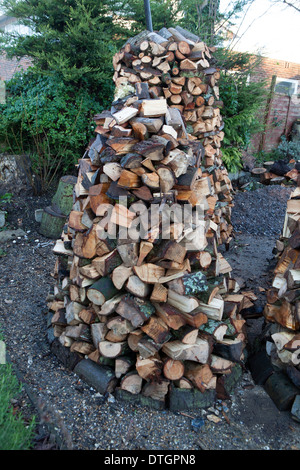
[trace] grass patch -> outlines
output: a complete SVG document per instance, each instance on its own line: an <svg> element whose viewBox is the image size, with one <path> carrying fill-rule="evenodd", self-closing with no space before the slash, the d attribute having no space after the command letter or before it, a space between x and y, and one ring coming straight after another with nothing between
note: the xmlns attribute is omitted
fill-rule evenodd
<svg viewBox="0 0 300 470"><path fill-rule="evenodd" d="M11 365L6 363L7 364L0 364L0 450L29 450L32 446L34 434L35 418L33 418L27 426L21 413L15 410L12 404L12 400L17 398L20 393L21 393L22 387L19 383L14 373ZM3 337L0 331L0 341Z"/></svg>

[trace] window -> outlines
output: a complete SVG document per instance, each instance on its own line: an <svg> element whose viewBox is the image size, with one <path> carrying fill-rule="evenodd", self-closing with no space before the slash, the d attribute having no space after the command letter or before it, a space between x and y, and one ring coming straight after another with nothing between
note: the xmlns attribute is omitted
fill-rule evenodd
<svg viewBox="0 0 300 470"><path fill-rule="evenodd" d="M296 80L289 79L283 78L277 78L276 81L275 92L287 95L290 95L297 94L298 85L298 81Z"/></svg>

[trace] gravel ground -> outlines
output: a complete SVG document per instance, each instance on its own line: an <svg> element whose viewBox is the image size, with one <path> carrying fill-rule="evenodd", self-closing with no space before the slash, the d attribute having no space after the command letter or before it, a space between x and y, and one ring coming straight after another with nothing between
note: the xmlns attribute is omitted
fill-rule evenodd
<svg viewBox="0 0 300 470"><path fill-rule="evenodd" d="M26 417L34 413L38 416L36 449L113 450L221 450L300 449L299 438L299 426L287 412L279 412L262 387L254 385L250 373L246 371L231 400L217 404L210 410L175 413L167 411L154 411L115 400L113 396L102 396L83 382L72 372L65 369L51 352L46 338L47 314L46 297L54 281L51 274L56 259L51 251L54 243L38 234L38 225L34 220L34 209L47 206L51 196L42 198L32 197L15 197L7 207L9 225L14 228L18 226L25 231L26 237L0 245L5 254L0 259L1 270L0 281L0 324L4 331L7 350L10 358L22 377L28 395L23 393L18 405ZM268 263L265 254L271 258L275 239L282 226L286 202L290 190L279 187L266 188L253 192L237 193L235 197L236 205L233 212L233 219L237 233L231 248L226 254L234 269L234 273L244 278L248 287L255 286L267 278ZM206 418L211 414L221 417L220 422L216 424ZM198 429L193 424L194 418L204 418L202 426ZM247 262L254 252L257 255L250 270Z"/></svg>

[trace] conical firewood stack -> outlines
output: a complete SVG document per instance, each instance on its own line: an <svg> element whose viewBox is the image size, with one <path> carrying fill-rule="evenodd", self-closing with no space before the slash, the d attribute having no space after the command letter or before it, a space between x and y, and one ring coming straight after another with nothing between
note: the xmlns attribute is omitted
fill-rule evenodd
<svg viewBox="0 0 300 470"><path fill-rule="evenodd" d="M151 97L164 97L171 110L180 110L189 138L202 141L205 151L203 165L214 180L215 192L218 198L217 224L220 228L220 233L217 238L219 244L231 241L232 227L230 221L232 203L231 184L222 161L221 143L224 137L224 124L220 111L221 102L220 100L218 82L220 75L212 55L214 48L210 48L201 41L199 37L178 26L174 28L162 28L158 33L145 31L130 39L120 51L114 56L113 63L115 72L113 78L118 92L124 86L130 89L137 83L144 82L148 84Z"/></svg>
<svg viewBox="0 0 300 470"><path fill-rule="evenodd" d="M78 178L74 190L74 205L60 239L56 243L54 250L57 258L54 274L57 281L54 292L48 299L54 342L78 357L82 364L93 364L93 371L103 371L105 378L104 391L117 390L136 397L151 398L158 403L168 403L172 392L180 390L199 393L204 396L208 393L224 397L243 362L246 341L241 310L251 305L249 298L239 292L239 285L231 276L231 267L218 251L218 244L222 239L220 203L230 204L230 183L223 167L209 167L205 164L207 157L204 144L188 133L180 109L169 106L166 98L154 96L147 83L136 82L132 93L116 100L110 109L96 116L96 136L78 164ZM106 375L109 369L109 381Z"/></svg>
<svg viewBox="0 0 300 470"><path fill-rule="evenodd" d="M270 327L267 340L267 351L275 368L284 370L289 376L293 383L300 389L300 307L299 299L300 291L300 187L298 186L291 194L290 198L287 203L287 207L284 225L281 238L277 241L276 245L278 256L278 260L274 272L272 286L267 292L267 302L264 311L265 319L271 324Z"/></svg>

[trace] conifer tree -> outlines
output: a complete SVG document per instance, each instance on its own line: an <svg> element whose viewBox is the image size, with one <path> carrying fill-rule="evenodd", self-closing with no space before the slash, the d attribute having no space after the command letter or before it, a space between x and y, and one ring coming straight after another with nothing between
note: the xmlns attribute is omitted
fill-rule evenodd
<svg viewBox="0 0 300 470"><path fill-rule="evenodd" d="M9 57L15 56L20 57L29 56L37 70L45 72L59 72L65 80L72 83L83 84L93 90L98 89L100 84L103 93L103 87L112 75L112 56L124 39L124 33L115 19L114 10L114 5L113 1L72 0L2 0L2 6L6 14L17 18L20 25L28 26L29 30L28 34L23 34L13 31L2 34L2 47Z"/></svg>

